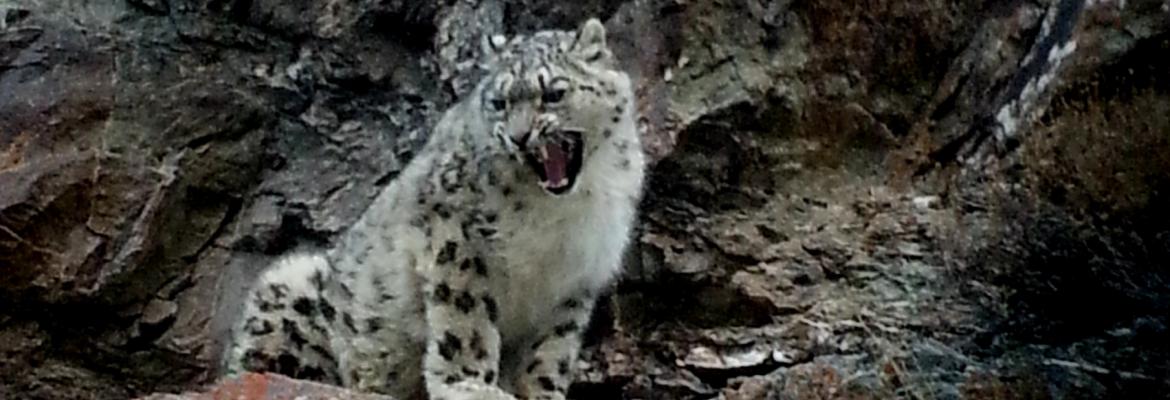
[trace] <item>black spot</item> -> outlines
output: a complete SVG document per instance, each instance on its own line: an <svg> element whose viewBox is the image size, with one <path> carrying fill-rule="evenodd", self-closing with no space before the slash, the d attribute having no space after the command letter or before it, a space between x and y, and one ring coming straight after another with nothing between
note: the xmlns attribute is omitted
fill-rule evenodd
<svg viewBox="0 0 1170 400"><path fill-rule="evenodd" d="M477 378L479 375L479 371L476 370L470 367L465 366L462 368L462 372L464 376L464 378Z"/></svg>
<svg viewBox="0 0 1170 400"><path fill-rule="evenodd" d="M383 320L378 317L372 317L366 320L367 326L367 332L371 333L375 333L381 330L383 326Z"/></svg>
<svg viewBox="0 0 1170 400"><path fill-rule="evenodd" d="M621 114L624 113L624 108L622 104L617 104L616 106L615 104L614 110L617 114Z"/></svg>
<svg viewBox="0 0 1170 400"><path fill-rule="evenodd" d="M473 296L468 292L463 292L455 299L454 303L455 307L465 314L469 313L475 308L476 302Z"/></svg>
<svg viewBox="0 0 1170 400"><path fill-rule="evenodd" d="M336 309L327 301L323 300L319 302L319 306L322 315L327 321L332 323L335 319L336 313Z"/></svg>
<svg viewBox="0 0 1170 400"><path fill-rule="evenodd" d="M286 306L282 303L278 303L268 302L258 297L257 297L256 301L256 305L260 311L265 312L271 312L279 310L283 310Z"/></svg>
<svg viewBox="0 0 1170 400"><path fill-rule="evenodd" d="M567 358L563 358L558 361L558 373L563 376L567 376L570 372L570 360Z"/></svg>
<svg viewBox="0 0 1170 400"><path fill-rule="evenodd" d="M449 331L444 333L444 339L439 344L439 354L445 359L449 361L453 360L462 350L462 341L456 336Z"/></svg>
<svg viewBox="0 0 1170 400"><path fill-rule="evenodd" d="M557 325L554 329L555 335L559 337L563 337L571 333L576 332L579 328L578 324L574 320L560 325Z"/></svg>
<svg viewBox="0 0 1170 400"><path fill-rule="evenodd" d="M487 223L496 223L498 219L498 214L494 213L487 213L484 218Z"/></svg>
<svg viewBox="0 0 1170 400"><path fill-rule="evenodd" d="M444 303L448 302L450 299L452 291L450 287L447 283L443 282L435 286L434 294L437 301Z"/></svg>
<svg viewBox="0 0 1170 400"><path fill-rule="evenodd" d="M314 319L309 321L309 327L314 331L322 334L327 336L328 333L325 327L318 323L316 319Z"/></svg>
<svg viewBox="0 0 1170 400"><path fill-rule="evenodd" d="M618 163L618 167L623 170L629 170L631 166L631 162L630 160L626 158L622 158Z"/></svg>
<svg viewBox="0 0 1170 400"><path fill-rule="evenodd" d="M511 186L503 186L502 191L502 195L505 196L509 196L512 194L513 190Z"/></svg>
<svg viewBox="0 0 1170 400"><path fill-rule="evenodd" d="M461 264L459 269L462 271L466 271L472 268L472 263L470 259L464 259Z"/></svg>
<svg viewBox="0 0 1170 400"><path fill-rule="evenodd" d="M619 115L615 115L612 119L612 122L615 123L619 123L620 121L620 117Z"/></svg>
<svg viewBox="0 0 1170 400"><path fill-rule="evenodd" d="M287 294L289 291L289 287L285 284L270 284L269 287L270 292L271 292L276 300L280 300L287 296Z"/></svg>
<svg viewBox="0 0 1170 400"><path fill-rule="evenodd" d="M323 381L327 379L326 373L322 368L315 366L306 366L301 369L297 377L295 378L318 381Z"/></svg>
<svg viewBox="0 0 1170 400"><path fill-rule="evenodd" d="M535 350L539 349L540 346L542 346L547 338L543 337L534 342L531 346L531 350Z"/></svg>
<svg viewBox="0 0 1170 400"><path fill-rule="evenodd" d="M494 237L498 232L496 228L490 227L482 227L477 229L481 237L488 238Z"/></svg>
<svg viewBox="0 0 1170 400"><path fill-rule="evenodd" d="M352 315L348 313L343 313L343 321L346 326L353 332L357 332L356 324Z"/></svg>
<svg viewBox="0 0 1170 400"><path fill-rule="evenodd" d="M441 218L445 220L451 218L451 212L447 206L441 203L436 203L431 209Z"/></svg>
<svg viewBox="0 0 1170 400"><path fill-rule="evenodd" d="M435 261L439 264L446 264L452 262L454 259L458 246L455 242L451 241L447 241L439 252Z"/></svg>
<svg viewBox="0 0 1170 400"><path fill-rule="evenodd" d="M538 359L533 361L527 366L526 371L529 374L533 373L537 367L538 368L542 363L541 360Z"/></svg>
<svg viewBox="0 0 1170 400"><path fill-rule="evenodd" d="M297 374L300 369L300 362L296 357L288 353L281 353L276 360L276 369L274 372L290 377L297 377Z"/></svg>
<svg viewBox="0 0 1170 400"><path fill-rule="evenodd" d="M379 297L379 301L381 302L385 302L393 300L397 297L393 295L388 293L382 293Z"/></svg>
<svg viewBox="0 0 1170 400"><path fill-rule="evenodd" d="M494 169L489 169L486 178L488 186L494 186L498 185L498 176ZM497 135L497 139L503 142L503 138L498 136Z"/></svg>
<svg viewBox="0 0 1170 400"><path fill-rule="evenodd" d="M441 176L441 185L446 193L455 193L459 188L458 174L450 171Z"/></svg>
<svg viewBox="0 0 1170 400"><path fill-rule="evenodd" d="M543 390L553 392L557 391L557 388L554 382L550 377L546 376L542 376L538 378L538 382Z"/></svg>
<svg viewBox="0 0 1170 400"><path fill-rule="evenodd" d="M316 307L314 307L314 301L304 296L296 298L292 304L292 308L298 313L305 316L309 316L313 315Z"/></svg>
<svg viewBox="0 0 1170 400"><path fill-rule="evenodd" d="M454 384L459 381L459 378L455 376L451 375L445 378L445 383L451 385L449 384Z"/></svg>
<svg viewBox="0 0 1170 400"><path fill-rule="evenodd" d="M295 346L298 349L302 348L307 342L300 330L292 320L285 319L281 321L283 330L289 339Z"/></svg>
<svg viewBox="0 0 1170 400"><path fill-rule="evenodd" d="M498 311L498 304L493 298L488 295L484 295L482 298L485 308L488 314L489 320L493 323L497 321L499 312Z"/></svg>
<svg viewBox="0 0 1170 400"><path fill-rule="evenodd" d="M496 376L496 374L494 370L488 370L484 375L484 381L489 384L493 384L495 380Z"/></svg>
<svg viewBox="0 0 1170 400"><path fill-rule="evenodd" d="M311 277L311 281L314 287L319 291L323 290L324 286L324 279L323 274L321 270L315 270Z"/></svg>
<svg viewBox="0 0 1170 400"><path fill-rule="evenodd" d="M475 358L478 360L486 360L488 353L484 343L482 335L477 331L473 331L473 334L469 344L469 349L475 353Z"/></svg>
<svg viewBox="0 0 1170 400"><path fill-rule="evenodd" d="M259 350L255 349L251 349L245 352L243 362L244 369L253 372L257 372L274 371L276 366L273 358Z"/></svg>
<svg viewBox="0 0 1170 400"><path fill-rule="evenodd" d="M487 277L488 275L486 263L481 258L477 257L472 259L472 262L474 266L476 274L481 275L479 276Z"/></svg>
<svg viewBox="0 0 1170 400"><path fill-rule="evenodd" d="M518 212L524 210L526 206L523 201L517 201L513 206L513 211Z"/></svg>
<svg viewBox="0 0 1170 400"><path fill-rule="evenodd" d="M352 290L347 284L343 283L339 284L341 285L338 285L342 292L345 297L351 299L355 296Z"/></svg>
<svg viewBox="0 0 1170 400"><path fill-rule="evenodd" d="M389 371L386 376L386 380L389 382L393 383L397 383L399 381L400 377L398 372L396 371Z"/></svg>
<svg viewBox="0 0 1170 400"><path fill-rule="evenodd" d="M568 309L575 309L579 308L583 305L581 301L575 298L571 298L566 300L562 303L562 307Z"/></svg>
<svg viewBox="0 0 1170 400"><path fill-rule="evenodd" d="M273 332L274 328L271 322L267 320L260 319L256 317L250 317L248 320L246 325L248 328L249 333L255 336L265 335Z"/></svg>
<svg viewBox="0 0 1170 400"><path fill-rule="evenodd" d="M472 236L468 233L473 229L473 221L470 217L461 223L461 227L460 231L463 237L466 238Z"/></svg>
<svg viewBox="0 0 1170 400"><path fill-rule="evenodd" d="M317 353L322 358L335 363L336 361L335 357L332 354L330 350L326 348L319 344L314 344L309 347L309 349Z"/></svg>
<svg viewBox="0 0 1170 400"><path fill-rule="evenodd" d="M603 131L603 135L605 138L609 138L611 137L613 133L611 129L604 129Z"/></svg>

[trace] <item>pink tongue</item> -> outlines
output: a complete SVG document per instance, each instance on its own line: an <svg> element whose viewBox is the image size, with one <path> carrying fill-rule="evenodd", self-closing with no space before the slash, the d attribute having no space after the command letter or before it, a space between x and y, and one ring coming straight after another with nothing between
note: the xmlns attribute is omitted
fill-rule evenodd
<svg viewBox="0 0 1170 400"><path fill-rule="evenodd" d="M567 156L560 145L553 144L547 144L545 147L548 156L544 163L545 175L548 183L552 185L558 185L566 176L566 168Z"/></svg>

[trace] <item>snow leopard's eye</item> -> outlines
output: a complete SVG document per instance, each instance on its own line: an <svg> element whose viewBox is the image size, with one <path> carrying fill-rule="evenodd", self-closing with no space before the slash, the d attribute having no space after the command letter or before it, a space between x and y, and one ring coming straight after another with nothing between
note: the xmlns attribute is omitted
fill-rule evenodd
<svg viewBox="0 0 1170 400"><path fill-rule="evenodd" d="M568 79L564 77L558 77L553 79L547 84L541 97L541 101L546 104L554 104L560 102L568 91L570 84Z"/></svg>
<svg viewBox="0 0 1170 400"><path fill-rule="evenodd" d="M553 104L561 101L567 91L563 89L553 89L545 92L542 96L542 102L548 104Z"/></svg>

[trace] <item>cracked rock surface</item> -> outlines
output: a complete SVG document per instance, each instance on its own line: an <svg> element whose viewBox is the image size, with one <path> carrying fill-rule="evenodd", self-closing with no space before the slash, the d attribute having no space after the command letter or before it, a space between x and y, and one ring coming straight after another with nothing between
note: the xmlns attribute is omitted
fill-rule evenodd
<svg viewBox="0 0 1170 400"><path fill-rule="evenodd" d="M978 2L974 1L600 0L575 1L215 0L0 0L0 399L253 398L379 398L269 374L219 380L217 368L227 328L239 307L244 286L270 259L298 245L327 246L414 155L440 113L475 82L479 34L573 27L587 14L604 19L616 54L637 83L645 149L654 161L626 274L597 313L571 398L583 399L845 399L1166 398L1170 385L1170 185L1170 4L1162 0Z"/></svg>

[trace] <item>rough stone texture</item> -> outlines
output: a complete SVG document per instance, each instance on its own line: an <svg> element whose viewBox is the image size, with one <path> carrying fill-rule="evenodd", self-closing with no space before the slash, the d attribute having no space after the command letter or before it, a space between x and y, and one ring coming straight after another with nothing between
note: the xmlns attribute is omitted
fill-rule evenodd
<svg viewBox="0 0 1170 400"><path fill-rule="evenodd" d="M194 393L215 380L222 343L244 286L269 259L296 246L324 246L359 214L420 146L439 113L475 81L479 33L574 26L587 14L605 19L619 57L636 79L647 151L656 162L626 277L600 312L573 393L578 399L1067 398L1159 398L1170 392L1170 272L1163 261L1170 256L1170 158L1169 3L1163 0L979 2L975 1L595 0L580 1L212 0L2 0L0 18L0 399L134 398L155 392ZM1051 77L1022 109L1009 139L997 114L1041 76ZM294 391L329 389L276 377L249 376L238 382L265 382ZM1077 48L1057 63L1037 63L1035 56L1072 42ZM1049 14L1064 26L1044 29Z"/></svg>

